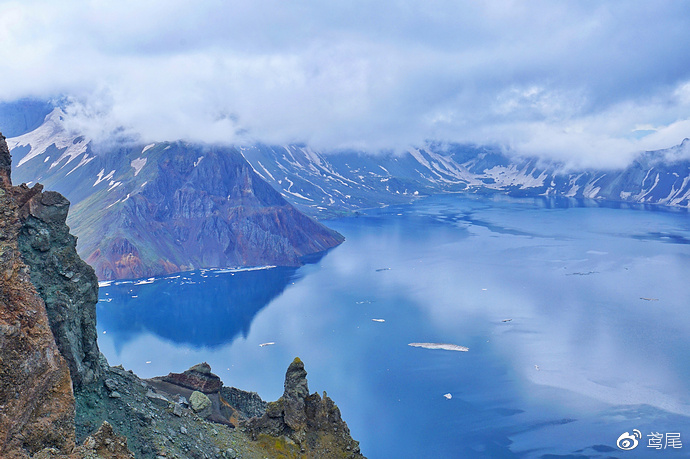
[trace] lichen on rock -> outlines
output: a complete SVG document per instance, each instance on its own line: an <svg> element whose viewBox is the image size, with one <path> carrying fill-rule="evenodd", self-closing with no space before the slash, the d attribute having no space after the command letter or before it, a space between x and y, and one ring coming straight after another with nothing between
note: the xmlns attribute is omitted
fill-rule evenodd
<svg viewBox="0 0 690 459"><path fill-rule="evenodd" d="M207 418L211 415L212 403L208 396L203 393L199 391L193 391L190 397L190 405L193 411L198 415L203 418Z"/></svg>

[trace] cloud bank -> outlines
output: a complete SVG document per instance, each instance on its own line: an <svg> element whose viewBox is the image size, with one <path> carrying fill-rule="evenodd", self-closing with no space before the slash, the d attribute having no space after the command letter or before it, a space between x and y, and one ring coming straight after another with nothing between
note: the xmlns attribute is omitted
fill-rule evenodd
<svg viewBox="0 0 690 459"><path fill-rule="evenodd" d="M371 151L404 148L431 140L498 144L519 154L535 154L575 166L623 166L639 151L670 147L690 136L690 65L687 58L690 41L690 9L684 1L637 2L589 1L476 2L467 0L403 1L205 1L31 1L1 2L3 14L0 18L0 100L9 101L23 97L68 97L70 125L100 139L121 128L144 141L181 139L228 143L259 142L272 143L303 142L322 149L358 148Z"/></svg>

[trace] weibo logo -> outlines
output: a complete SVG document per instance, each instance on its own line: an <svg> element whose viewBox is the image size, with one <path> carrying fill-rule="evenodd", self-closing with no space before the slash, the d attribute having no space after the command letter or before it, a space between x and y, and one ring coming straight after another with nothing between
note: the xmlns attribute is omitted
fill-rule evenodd
<svg viewBox="0 0 690 459"><path fill-rule="evenodd" d="M641 433L638 429L634 429L632 435L628 432L623 433L618 439L616 445L622 450L632 450L638 446L638 439L641 439Z"/></svg>

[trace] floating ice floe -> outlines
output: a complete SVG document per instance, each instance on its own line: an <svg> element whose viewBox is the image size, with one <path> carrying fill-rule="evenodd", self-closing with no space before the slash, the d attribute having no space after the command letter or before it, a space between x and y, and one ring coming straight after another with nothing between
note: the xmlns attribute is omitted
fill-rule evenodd
<svg viewBox="0 0 690 459"><path fill-rule="evenodd" d="M372 320L372 321L381 323L385 322L385 319L379 319L375 318L373 319Z"/></svg>
<svg viewBox="0 0 690 459"><path fill-rule="evenodd" d="M216 269L208 270L218 274L227 273L232 273L252 271L262 270L266 270L278 267L274 265L268 265L264 266L248 267L226 268L220 269Z"/></svg>
<svg viewBox="0 0 690 459"><path fill-rule="evenodd" d="M445 398L449 400L452 399L452 395L451 393L447 393L443 395Z"/></svg>
<svg viewBox="0 0 690 459"><path fill-rule="evenodd" d="M453 344L441 343L410 343L407 345L414 347L418 347L435 350L438 349L442 350L459 351L466 352L470 350L467 347Z"/></svg>
<svg viewBox="0 0 690 459"><path fill-rule="evenodd" d="M113 282L114 281L99 281L98 284L99 288L106 287L110 286Z"/></svg>
<svg viewBox="0 0 690 459"><path fill-rule="evenodd" d="M264 347L266 346L273 345L276 343L274 342L265 342L267 343L263 343L259 344L260 347Z"/></svg>
<svg viewBox="0 0 690 459"><path fill-rule="evenodd" d="M149 278L149 279L138 281L133 285L142 285L149 284L153 283L155 279L153 278Z"/></svg>

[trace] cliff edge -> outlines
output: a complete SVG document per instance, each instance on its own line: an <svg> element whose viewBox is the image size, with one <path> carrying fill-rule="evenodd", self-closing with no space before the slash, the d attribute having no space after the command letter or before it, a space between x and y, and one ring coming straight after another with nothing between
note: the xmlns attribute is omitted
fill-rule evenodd
<svg viewBox="0 0 690 459"><path fill-rule="evenodd" d="M11 186L9 152L3 138L0 134L0 301L2 305L0 313L0 456L8 458L15 457L25 457L46 447L51 447L63 453L70 453L74 445L74 399L69 369L66 361L60 354L49 325L45 304L31 282L27 265L23 262L17 241L21 226L20 213L27 202L27 195L31 190L19 190Z"/></svg>

